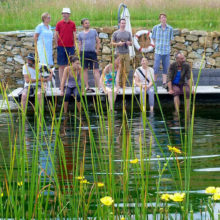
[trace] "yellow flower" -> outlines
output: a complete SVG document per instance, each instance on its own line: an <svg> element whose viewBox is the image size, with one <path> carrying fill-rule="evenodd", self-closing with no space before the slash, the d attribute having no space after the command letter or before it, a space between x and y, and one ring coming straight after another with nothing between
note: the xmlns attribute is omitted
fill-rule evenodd
<svg viewBox="0 0 220 220"><path fill-rule="evenodd" d="M214 193L220 194L220 187L216 187L216 192Z"/></svg>
<svg viewBox="0 0 220 220"><path fill-rule="evenodd" d="M75 178L78 180L82 180L86 178L83 176L79 176Z"/></svg>
<svg viewBox="0 0 220 220"><path fill-rule="evenodd" d="M80 183L85 184L90 184L88 183L90 182L85 179L84 179L80 181Z"/></svg>
<svg viewBox="0 0 220 220"><path fill-rule="evenodd" d="M121 217L121 220L125 220L125 217Z"/></svg>
<svg viewBox="0 0 220 220"><path fill-rule="evenodd" d="M176 202L182 202L183 201L185 197L185 193L175 193L174 195L170 195L170 199Z"/></svg>
<svg viewBox="0 0 220 220"><path fill-rule="evenodd" d="M137 158L133 160L130 160L131 165L132 164L134 164L138 163L139 160Z"/></svg>
<svg viewBox="0 0 220 220"><path fill-rule="evenodd" d="M167 202L168 200L169 202L170 196L169 194L162 194L161 199Z"/></svg>
<svg viewBox="0 0 220 220"><path fill-rule="evenodd" d="M213 195L213 199L216 200L220 200L220 193L216 193Z"/></svg>
<svg viewBox="0 0 220 220"><path fill-rule="evenodd" d="M106 196L100 199L101 203L102 203L107 206L109 206L113 204L114 200L113 201L112 197L108 196Z"/></svg>
<svg viewBox="0 0 220 220"><path fill-rule="evenodd" d="M3 191L1 194L1 197L3 197Z"/></svg>
<svg viewBox="0 0 220 220"><path fill-rule="evenodd" d="M212 194L216 193L216 188L212 186L208 187L207 187L205 191L207 194ZM219 188L219 187L218 186L218 188Z"/></svg>
<svg viewBox="0 0 220 220"><path fill-rule="evenodd" d="M22 180L21 182L18 182L17 184L18 186L22 186L23 184Z"/></svg>
<svg viewBox="0 0 220 220"><path fill-rule="evenodd" d="M98 182L97 185L99 187L104 187L104 183L100 182Z"/></svg>
<svg viewBox="0 0 220 220"><path fill-rule="evenodd" d="M181 152L178 148L170 146L169 144L168 146L167 146L170 151L176 153L180 154Z"/></svg>

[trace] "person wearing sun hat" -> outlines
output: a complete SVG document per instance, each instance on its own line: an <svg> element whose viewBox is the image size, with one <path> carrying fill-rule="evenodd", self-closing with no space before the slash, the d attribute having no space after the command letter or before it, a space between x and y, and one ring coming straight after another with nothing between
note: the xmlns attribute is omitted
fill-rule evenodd
<svg viewBox="0 0 220 220"><path fill-rule="evenodd" d="M24 88L22 92L21 102L21 106L24 111L26 104L26 103L28 96L33 95L36 91L36 81L37 83L35 64L35 54L31 53L30 52L26 58L28 62L23 65L24 87ZM41 80L40 75L39 73L39 78L37 94L39 103L41 106L41 99L42 95L41 90L41 81L46 82L46 81L50 81L52 77L52 74L48 77L44 79Z"/></svg>
<svg viewBox="0 0 220 220"><path fill-rule="evenodd" d="M70 16L71 12L70 8L63 8L62 13L62 15L63 19L56 24L55 35L55 44L57 47L57 63L59 66L59 76L60 82L62 82L62 78L64 70L64 69L68 64L69 59L68 58L69 56L74 55L75 51L76 33L76 26L74 22L75 21L70 20Z"/></svg>

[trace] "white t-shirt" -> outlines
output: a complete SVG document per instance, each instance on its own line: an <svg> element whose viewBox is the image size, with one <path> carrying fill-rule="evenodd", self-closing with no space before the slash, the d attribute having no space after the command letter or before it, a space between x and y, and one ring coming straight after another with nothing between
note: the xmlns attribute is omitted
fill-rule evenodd
<svg viewBox="0 0 220 220"><path fill-rule="evenodd" d="M144 75L146 76L146 72L147 70L147 80L148 78L149 82L152 82L152 78L154 81L154 69L150 67L149 66L146 70L142 68L142 66L139 67L137 68L134 74L135 77L136 75L139 79L142 85L146 85L150 84L148 82L138 69L139 68L140 68Z"/></svg>
<svg viewBox="0 0 220 220"><path fill-rule="evenodd" d="M34 68L30 67L26 64L24 64L23 67L23 75L30 75L31 79L36 79L36 72ZM25 83L27 82L25 80L24 87L28 87L29 83ZM35 86L36 85L35 81L34 83L32 83L29 85Z"/></svg>

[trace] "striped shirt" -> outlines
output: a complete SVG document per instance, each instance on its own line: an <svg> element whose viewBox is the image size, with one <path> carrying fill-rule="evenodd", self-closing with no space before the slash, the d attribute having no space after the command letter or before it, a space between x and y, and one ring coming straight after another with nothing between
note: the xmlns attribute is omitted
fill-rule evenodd
<svg viewBox="0 0 220 220"><path fill-rule="evenodd" d="M164 55L169 54L171 49L170 45L170 41L174 39L173 36L173 28L169 25L167 24L165 29L163 30L162 26L163 25L159 24L155 26L154 25L152 32L152 38L154 39L155 43L155 53L157 54Z"/></svg>

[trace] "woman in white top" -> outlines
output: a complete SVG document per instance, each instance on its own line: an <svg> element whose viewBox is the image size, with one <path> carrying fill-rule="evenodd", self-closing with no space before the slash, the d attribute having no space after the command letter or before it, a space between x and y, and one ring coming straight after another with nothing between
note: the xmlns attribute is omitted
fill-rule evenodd
<svg viewBox="0 0 220 220"><path fill-rule="evenodd" d="M146 107L145 109L146 104L145 103L146 97L146 93L147 93L149 97L147 98L149 99L150 111L153 112L154 104L154 88L153 84L154 76L154 72L153 68L149 67L147 58L142 58L141 62L141 66L137 68L134 74L134 82L136 87L136 91L140 93L140 99L141 107L143 103L143 111L145 111ZM140 91L141 91L143 92L141 93Z"/></svg>

